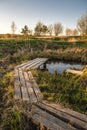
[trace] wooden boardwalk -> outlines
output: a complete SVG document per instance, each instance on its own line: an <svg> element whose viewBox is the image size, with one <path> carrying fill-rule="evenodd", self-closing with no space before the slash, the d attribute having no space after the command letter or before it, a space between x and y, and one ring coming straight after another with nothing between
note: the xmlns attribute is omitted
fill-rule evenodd
<svg viewBox="0 0 87 130"><path fill-rule="evenodd" d="M35 121L37 121L47 128L51 130L87 130L87 116L71 110L70 109L66 109L58 105L53 103L49 103L49 102L43 100L43 97L37 84L31 72L31 69L35 69L42 65L43 64L49 59L46 58L37 58L35 59L22 64L15 67L14 72L14 83L15 99L18 100L22 101L26 103L27 101L31 106L31 110L33 111L32 118Z"/></svg>

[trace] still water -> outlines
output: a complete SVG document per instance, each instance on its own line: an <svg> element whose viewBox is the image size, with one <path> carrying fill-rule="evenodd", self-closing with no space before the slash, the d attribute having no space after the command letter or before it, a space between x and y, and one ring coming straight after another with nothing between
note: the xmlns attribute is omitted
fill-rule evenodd
<svg viewBox="0 0 87 130"><path fill-rule="evenodd" d="M81 64L71 63L57 62L49 61L51 62L46 63L46 68L50 73L54 74L56 72L60 73L60 74L64 72L66 70L71 68L74 69L79 69L80 70L85 66ZM43 66L40 67L43 68Z"/></svg>

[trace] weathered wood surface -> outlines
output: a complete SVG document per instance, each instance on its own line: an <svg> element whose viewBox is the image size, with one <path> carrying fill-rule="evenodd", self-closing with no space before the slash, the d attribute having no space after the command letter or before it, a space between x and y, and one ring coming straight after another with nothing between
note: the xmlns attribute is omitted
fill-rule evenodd
<svg viewBox="0 0 87 130"><path fill-rule="evenodd" d="M30 78L29 79L31 83L32 81L32 86L34 90L38 101L42 101L43 97L39 88L35 80L34 79L32 74L30 70L28 73Z"/></svg>
<svg viewBox="0 0 87 130"><path fill-rule="evenodd" d="M15 99L20 99L18 100L26 101L31 104L33 113L32 118L37 121L38 121L46 127L50 129L51 130L87 130L87 116L83 114L81 114L77 112L75 112L69 109L66 109L60 106L61 105L57 105L54 103L50 103L46 101L43 100L43 97L37 84L30 70L31 69L35 69L39 67L41 65L47 61L47 58L37 58L35 59L30 61L22 64L16 67L15 66L14 75L14 85Z"/></svg>
<svg viewBox="0 0 87 130"><path fill-rule="evenodd" d="M32 69L36 69L37 68L43 64L48 60L46 59L44 59L44 60L32 67Z"/></svg>
<svg viewBox="0 0 87 130"><path fill-rule="evenodd" d="M15 91L15 98L22 99L25 101L27 101L31 100L32 102L41 101L42 97L42 95L32 75L33 74L29 74L28 72L28 74L25 72L24 71L25 68L30 69L32 67L36 67L34 66L39 65L47 61L47 58L37 58L35 59L22 64L15 67L15 72L14 77L15 77L14 81ZM32 80L33 78L33 81L30 80Z"/></svg>
<svg viewBox="0 0 87 130"><path fill-rule="evenodd" d="M82 75L83 75L83 71L70 69L68 69L65 71L73 74Z"/></svg>
<svg viewBox="0 0 87 130"><path fill-rule="evenodd" d="M31 102L34 103L32 102L37 102L37 99L34 91L32 86L32 82L30 82L28 76L27 72L24 72L24 75L27 88L30 98Z"/></svg>
<svg viewBox="0 0 87 130"><path fill-rule="evenodd" d="M87 128L87 122L84 120L83 122L81 118L82 117L78 118L78 117L74 115L72 117L71 113L66 112L68 113L64 112L63 112L62 108L61 110L53 108L50 104L50 108L47 104L39 103L38 102L37 106L42 109L47 111L49 113L53 115L61 120L63 120L63 121L68 123L69 124L73 124L71 125L79 129L83 129L86 130ZM86 117L87 119L87 116L85 116Z"/></svg>
<svg viewBox="0 0 87 130"><path fill-rule="evenodd" d="M42 124L47 128L51 130L66 130L57 125L49 121L43 117L42 116L38 116L38 114L36 114L32 117L33 119L33 120L37 122L37 121Z"/></svg>
<svg viewBox="0 0 87 130"><path fill-rule="evenodd" d="M27 69L31 67L29 66L31 66L40 60L40 58L36 58L35 60L32 60L27 64L21 67L23 68L21 69L26 68L27 68Z"/></svg>
<svg viewBox="0 0 87 130"><path fill-rule="evenodd" d="M25 67L31 63L36 62L34 61L39 60L39 58L38 58L31 60L21 64L22 65L17 65L16 67L17 69L23 67Z"/></svg>
<svg viewBox="0 0 87 130"><path fill-rule="evenodd" d="M61 128L65 130L70 130L71 127L72 129L73 130L78 130L69 124L57 118L44 110L34 106L33 109L33 110L35 113L35 115L36 113L41 120L41 118L45 119L47 124L43 124L46 126L48 124L50 124L51 127L50 128L54 130L54 128L51 128L54 123L54 126L58 127L56 128Z"/></svg>
<svg viewBox="0 0 87 130"><path fill-rule="evenodd" d="M56 104L52 102L49 102L44 100L43 103L43 104L56 110L62 111L61 110L63 111L61 112L66 112L64 113L69 114L73 117L75 117L87 123L87 116L78 112L72 110L68 108L64 108L63 106Z"/></svg>
<svg viewBox="0 0 87 130"><path fill-rule="evenodd" d="M32 69L36 67L36 68L40 66L48 60L47 58L43 58L41 59L40 59L36 62L27 67L27 69Z"/></svg>
<svg viewBox="0 0 87 130"><path fill-rule="evenodd" d="M19 73L20 79L21 84L22 96L23 101L29 101L29 96L27 90L25 81L23 73L21 69L19 69Z"/></svg>
<svg viewBox="0 0 87 130"><path fill-rule="evenodd" d="M21 95L22 97L21 93L22 95L20 85L20 81L19 77L20 79L18 69L15 69L14 72L14 86L15 98L17 99L21 99Z"/></svg>

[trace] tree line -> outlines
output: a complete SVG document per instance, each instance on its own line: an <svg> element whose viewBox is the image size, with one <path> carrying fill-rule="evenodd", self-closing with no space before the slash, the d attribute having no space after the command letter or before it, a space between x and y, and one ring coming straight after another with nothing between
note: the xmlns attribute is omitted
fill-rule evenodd
<svg viewBox="0 0 87 130"><path fill-rule="evenodd" d="M33 34L33 30L32 30L26 25L21 29L21 33L24 35L33 35L34 34L36 36L45 35L49 34L51 37L52 35L59 36L62 32L63 34L63 29L64 29L62 24L59 22L56 23L52 25L53 24L48 25L48 26L41 22L38 22L35 27L34 29L34 33ZM70 36L85 35L86 37L87 33L87 12L85 15L81 16L79 20L77 22L77 28L74 29L66 28L65 32L66 34L66 36ZM17 28L15 22L13 21L11 25L11 29L13 36L15 33Z"/></svg>

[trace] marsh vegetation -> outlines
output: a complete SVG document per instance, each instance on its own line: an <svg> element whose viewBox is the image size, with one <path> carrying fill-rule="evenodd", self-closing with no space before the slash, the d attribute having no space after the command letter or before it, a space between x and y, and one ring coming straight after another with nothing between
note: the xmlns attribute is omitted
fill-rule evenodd
<svg viewBox="0 0 87 130"><path fill-rule="evenodd" d="M69 42L67 39L57 38L52 38L48 39L44 38L28 37L27 39L22 37L19 39L15 39L0 40L0 127L1 125L3 129L9 129L22 130L27 126L26 121L27 120L27 122L30 122L30 130L32 130L33 126L32 127L33 124L30 117L27 119L26 115L26 111L25 110L26 106L21 106L24 104L19 103L15 103L14 96L14 75L13 77L14 70L14 66L17 66L16 65L27 61L38 57L46 57L50 59L56 60L67 61L73 61L79 63L87 63L87 43L85 40L81 40L81 37L77 42L73 43ZM60 103L77 111L87 114L87 70L85 70L85 72L83 76L82 77L66 73L61 74L57 74L59 73L53 75L47 72L36 71L36 80L43 94L45 100L54 101L52 102Z"/></svg>

